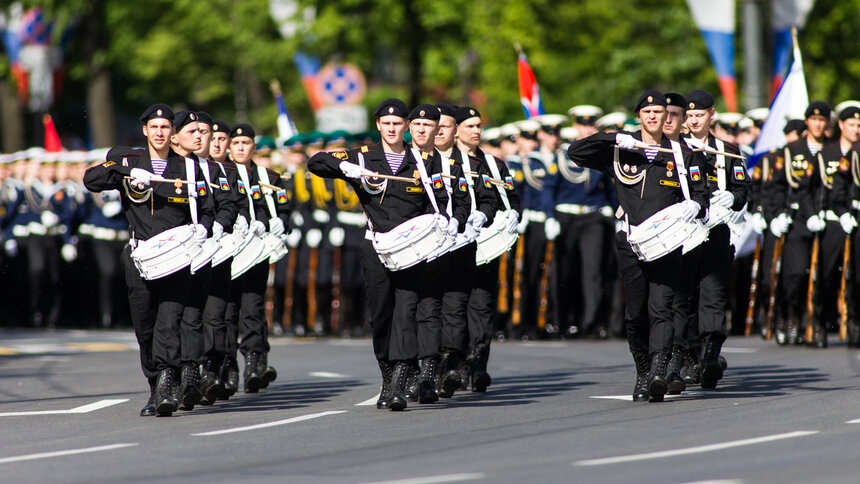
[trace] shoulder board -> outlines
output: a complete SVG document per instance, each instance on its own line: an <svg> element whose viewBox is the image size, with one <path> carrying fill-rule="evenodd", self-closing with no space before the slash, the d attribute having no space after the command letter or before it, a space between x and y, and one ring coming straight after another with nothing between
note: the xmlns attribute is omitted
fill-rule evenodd
<svg viewBox="0 0 860 484"><path fill-rule="evenodd" d="M363 153L367 153L369 150L369 146L365 145L361 147L361 152Z"/></svg>

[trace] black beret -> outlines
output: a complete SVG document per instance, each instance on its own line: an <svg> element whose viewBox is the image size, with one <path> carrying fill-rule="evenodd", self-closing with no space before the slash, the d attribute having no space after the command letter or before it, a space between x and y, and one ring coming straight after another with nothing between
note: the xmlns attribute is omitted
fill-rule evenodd
<svg viewBox="0 0 860 484"><path fill-rule="evenodd" d="M160 103L157 103L146 109L140 118L140 122L147 123L149 120L161 118L166 119L172 123L174 120L174 113L168 105Z"/></svg>
<svg viewBox="0 0 860 484"><path fill-rule="evenodd" d="M174 120L174 124L177 132L182 130L186 126L192 123L197 123L199 119L196 113L191 111L180 111L175 114Z"/></svg>
<svg viewBox="0 0 860 484"><path fill-rule="evenodd" d="M198 118L198 122L206 124L210 126L213 124L213 119L209 113L201 111L197 112L196 113Z"/></svg>
<svg viewBox="0 0 860 484"><path fill-rule="evenodd" d="M852 118L860 119L860 108L853 106L849 106L841 111L839 119L844 120Z"/></svg>
<svg viewBox="0 0 860 484"><path fill-rule="evenodd" d="M454 118L456 123L459 124L468 119L475 117L479 117L480 119L480 114L475 108L467 106L463 106L456 109Z"/></svg>
<svg viewBox="0 0 860 484"><path fill-rule="evenodd" d="M674 106L683 108L685 111L687 108L687 102L684 96L678 93L670 92L665 93L666 101L667 106Z"/></svg>
<svg viewBox="0 0 860 484"><path fill-rule="evenodd" d="M692 110L708 109L714 107L714 99L711 94L704 90L695 90L686 95L687 109Z"/></svg>
<svg viewBox="0 0 860 484"><path fill-rule="evenodd" d="M639 98L634 108L634 112L637 112L643 108L649 106L657 105L666 107L666 99L662 92L655 90L647 90Z"/></svg>
<svg viewBox="0 0 860 484"><path fill-rule="evenodd" d="M218 132L225 133L229 135L231 132L231 127L227 123L223 121L218 119L213 119L211 125L211 129L213 133Z"/></svg>
<svg viewBox="0 0 860 484"><path fill-rule="evenodd" d="M792 131L796 131L799 136L807 129L807 126L803 120L794 119L788 121L785 126L783 130L784 134L788 134L792 132Z"/></svg>
<svg viewBox="0 0 860 484"><path fill-rule="evenodd" d="M409 112L406 103L399 99L395 98L389 98L381 103L374 112L374 115L378 118L383 116L392 115L397 116L402 118L406 118Z"/></svg>
<svg viewBox="0 0 860 484"><path fill-rule="evenodd" d="M419 119L425 119L435 121L440 121L440 113L439 109L435 106L431 104L421 104L412 109L408 116L408 120Z"/></svg>
<svg viewBox="0 0 860 484"><path fill-rule="evenodd" d="M449 116L453 118L456 114L456 107L449 104L441 103L436 105L440 113L440 115L444 115Z"/></svg>
<svg viewBox="0 0 860 484"><path fill-rule="evenodd" d="M826 102L822 101L814 101L810 103L805 112L805 119L815 115L819 115L829 119L831 111L831 107Z"/></svg>
<svg viewBox="0 0 860 484"><path fill-rule="evenodd" d="M233 127L230 133L230 138L243 137L249 137L253 140L255 137L255 132L253 128L248 124L244 123L240 123Z"/></svg>

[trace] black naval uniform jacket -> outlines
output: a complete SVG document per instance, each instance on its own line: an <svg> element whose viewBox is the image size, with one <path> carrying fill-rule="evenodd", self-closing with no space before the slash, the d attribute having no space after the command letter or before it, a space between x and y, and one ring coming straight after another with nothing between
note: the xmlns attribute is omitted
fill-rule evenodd
<svg viewBox="0 0 860 484"><path fill-rule="evenodd" d="M618 199L627 216L628 223L632 226L638 225L655 213L684 199L673 154L659 152L651 163L642 151L619 150L617 172L614 161L615 141L616 133L597 133L586 138L575 141L568 149L568 158L578 165L592 168L607 174L615 181ZM704 158L698 153L692 152L682 146L683 159L686 167L691 200L696 201L702 207L697 217L703 217L709 205L705 176ZM632 185L618 179L620 174L631 181L644 172L645 176ZM663 136L661 144L663 148L672 148L669 139ZM641 133L634 133L633 137L641 141Z"/></svg>
<svg viewBox="0 0 860 484"><path fill-rule="evenodd" d="M283 191L281 196L266 188L261 188L258 166L252 159L246 166L250 186L245 187L237 171L237 193L246 201L244 208L240 208L239 214L245 217L249 224L254 220L258 220L264 223L267 231L269 230L269 220L276 217L281 219L284 226L285 234L290 232L290 220L292 201L287 194L288 185L287 180L281 177L279 173L267 168L265 169L269 179L269 184L280 187ZM275 203L276 214L270 213L264 196L271 192ZM250 214L249 204L253 204L254 214L253 220Z"/></svg>
<svg viewBox="0 0 860 484"><path fill-rule="evenodd" d="M473 171L478 172L478 177L473 178L475 187L476 209L483 212L487 217L486 227L492 223L497 211L502 211L506 209L495 185L483 182L483 175L494 178L486 159L485 153L477 148L475 156L469 155L469 162ZM512 182L505 188L511 208L520 213L520 199L513 186L513 179L505 163L491 156L496 164L501 181L508 181ZM462 154L456 146L452 152L451 158L462 174Z"/></svg>
<svg viewBox="0 0 860 484"><path fill-rule="evenodd" d="M376 173L406 177L418 177L417 162L413 156L411 148L407 148L404 159L396 173L392 173L380 143L360 148L330 153L320 152L314 155L308 162L308 169L318 176L326 178L338 178L343 179L352 186L356 193L374 232L387 232L409 219L425 214L434 213L434 209L425 191L424 185L388 179L386 188L378 193L370 193L363 186L363 177L359 179L346 178L339 167L342 160L359 165L359 153L363 155L365 168ZM443 183L432 186L440 212L446 218L445 208L448 197ZM428 177L441 173L441 158L437 153L434 157L426 156L427 160L422 160L427 168ZM378 185L386 181L378 178L366 178L371 185Z"/></svg>
<svg viewBox="0 0 860 484"><path fill-rule="evenodd" d="M837 217L852 210L852 200L859 199L857 188L853 181L852 169L856 164L857 153L851 148L843 155L840 140L835 140L824 145L821 152L821 163L819 167L823 191L821 198L823 205L820 210L832 210Z"/></svg>
<svg viewBox="0 0 860 484"><path fill-rule="evenodd" d="M132 187L129 180L125 179L135 167L154 173L148 149L134 149L126 147L115 147L108 152L105 162L87 169L84 176L84 185L92 192L115 189L119 190L122 195L122 205L130 226L133 240L146 240L168 229L191 223L188 186L183 184L178 187L173 183L154 182L142 190ZM189 187L197 194L198 223L204 226L210 235L215 214L214 203L210 188L205 186L205 179L199 165L195 165L195 180L204 182L204 186ZM161 176L167 179L186 179L186 167L184 158L170 150L164 172Z"/></svg>
<svg viewBox="0 0 860 484"><path fill-rule="evenodd" d="M231 189L235 185L236 175L234 166L232 176L233 185L230 184L231 180L231 175L225 165L223 174L217 163L206 160L194 154L190 154L189 158L193 159L200 167L206 166L210 190L213 196L215 211L214 221L219 223L224 229L224 233L231 233L233 225L237 217L238 213L237 197L235 195L235 188ZM201 166L201 161L205 164Z"/></svg>
<svg viewBox="0 0 860 484"><path fill-rule="evenodd" d="M774 173L774 195L772 200L776 213L787 212L793 221L789 229L799 235L812 236L806 225L808 219L819 211L821 204L818 199L821 182L818 165L818 157L811 154L805 137L787 145L785 151L784 166L776 166ZM792 187L788 177L797 187Z"/></svg>
<svg viewBox="0 0 860 484"><path fill-rule="evenodd" d="M740 211L749 200L750 182L744 160L731 157L725 157L725 164L724 168L726 180L726 191L731 192L734 198L733 205L729 208L733 211ZM708 198L718 189L716 162L716 155L710 154L703 154L705 168L707 175ZM740 155L739 147L735 143L724 142L724 152ZM716 149L716 137L711 133L708 137L707 146Z"/></svg>

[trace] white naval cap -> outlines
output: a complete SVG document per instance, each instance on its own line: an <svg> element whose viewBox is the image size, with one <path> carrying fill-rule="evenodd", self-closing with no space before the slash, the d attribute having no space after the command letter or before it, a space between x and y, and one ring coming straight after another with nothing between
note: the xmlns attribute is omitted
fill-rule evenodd
<svg viewBox="0 0 860 484"><path fill-rule="evenodd" d="M484 141L490 141L498 139L501 137L501 130L497 127L490 127L492 128L487 128L482 131L481 140Z"/></svg>
<svg viewBox="0 0 860 484"><path fill-rule="evenodd" d="M578 129L571 126L561 128L560 133L560 139L568 141L573 141L579 138L580 134Z"/></svg>
<svg viewBox="0 0 860 484"><path fill-rule="evenodd" d="M46 153L44 148L38 147L31 147L25 151L24 155L26 159L31 159L41 161L44 159Z"/></svg>
<svg viewBox="0 0 860 484"><path fill-rule="evenodd" d="M836 107L832 110L838 115L845 109L849 107L855 107L860 108L860 102L853 100L848 100L842 102L835 106Z"/></svg>
<svg viewBox="0 0 860 484"><path fill-rule="evenodd" d="M594 123L596 119L604 115L604 111L598 106L584 104L571 107L567 112L568 116L575 118L579 121Z"/></svg>
<svg viewBox="0 0 860 484"><path fill-rule="evenodd" d="M745 114L746 116L754 121L764 121L769 114L769 108L765 107L758 107L760 108L749 109Z"/></svg>
<svg viewBox="0 0 860 484"><path fill-rule="evenodd" d="M517 127L515 123L508 123L503 125L499 128L501 136L505 138L514 137L519 134L520 130Z"/></svg>
<svg viewBox="0 0 860 484"><path fill-rule="evenodd" d="M626 122L628 118L627 114L619 111L615 111L607 114L601 117L596 121L595 126L599 129L604 129L612 127L617 128L623 126Z"/></svg>

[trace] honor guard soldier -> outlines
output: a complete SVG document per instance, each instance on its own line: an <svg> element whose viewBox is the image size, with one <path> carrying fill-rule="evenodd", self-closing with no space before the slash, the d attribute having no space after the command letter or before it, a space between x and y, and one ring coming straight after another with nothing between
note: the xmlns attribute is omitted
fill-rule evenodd
<svg viewBox="0 0 860 484"><path fill-rule="evenodd" d="M596 124L599 119L604 116L603 110L597 106L589 105L578 105L569 109L567 113L573 122L572 127L576 129L579 138L585 138L597 132Z"/></svg>
<svg viewBox="0 0 860 484"><path fill-rule="evenodd" d="M180 363L180 326L185 302L189 289L190 271L185 269L160 278L149 280L143 278L131 257L132 250L140 243L167 230L192 223L191 197L195 198L198 215L197 223L193 227L193 240L200 245L209 236L214 216L214 207L208 188L180 183L159 183L151 181L155 177L185 180L190 171L196 180L203 180L199 167L190 168L170 147L170 137L174 134L173 111L165 104L157 104L148 108L141 117L143 135L147 138L147 148L140 151L118 146L109 152L104 163L88 168L84 180L87 189L96 193L106 190L120 190L123 195L122 206L131 229L131 241L122 254L132 319L139 345L143 371L150 384L151 394L149 402L140 412L141 416L170 415L177 410L179 402L175 394Z"/></svg>
<svg viewBox="0 0 860 484"><path fill-rule="evenodd" d="M391 271L382 264L370 239L377 233L387 232L408 220L436 210L425 187L411 182L373 177L373 173L391 176L415 178L423 172L440 173L440 165L428 170L421 155L418 160L402 139L406 128L407 106L400 99L388 99L380 104L374 113L377 118L377 128L382 136L381 144L333 153L318 153L309 160L309 169L319 177L344 179L352 185L367 216L369 230L361 248L361 254L371 315L374 351L384 381L377 407L398 411L406 409L405 388L409 368L408 362L417 358L416 308L423 282L424 263L397 271ZM435 218L441 228L448 229L450 222L441 214Z"/></svg>
<svg viewBox="0 0 860 484"><path fill-rule="evenodd" d="M691 250L685 262L685 271L695 271L690 287L692 291L688 315L688 328L693 327L699 339L690 349L698 352L699 343L703 348L701 363L701 384L703 388L715 388L718 380L722 378L722 368L718 361L722 344L728 335L726 313L728 302L728 290L734 253L729 226L737 215L733 215L724 222L711 227L708 240L698 247ZM704 90L696 90L687 95L686 123L691 135L684 141L693 149L709 149L720 154L707 154L704 165L712 217L717 217L719 206L738 215L746 206L749 188L749 182L743 158L729 157L722 153L741 155L737 145L717 138L710 130L714 114L714 98ZM682 358L681 352L673 352L673 359L677 356L679 364Z"/></svg>
<svg viewBox="0 0 860 484"><path fill-rule="evenodd" d="M813 240L827 225L818 213L822 204L819 197L825 192L820 191L821 178L818 159L825 140L825 132L830 121L831 107L823 101L815 101L809 104L805 113L806 136L785 146L785 166L779 166L774 174L775 199L773 204L781 208L780 213L771 223L771 231L785 237L784 241L779 288L780 319L776 334L778 344L799 344L804 341L799 329L804 312L804 289L807 285Z"/></svg>
<svg viewBox="0 0 860 484"><path fill-rule="evenodd" d="M634 401L662 401L667 390L666 367L672 343L670 338L673 315L673 300L681 265L681 248L649 262L640 261L626 238L631 230L659 211L678 203L682 219L689 222L705 216L708 204L701 157L680 147L663 136L662 130L666 115L666 98L660 91L649 90L641 95L634 107L642 124L642 132L632 135L621 133L599 133L573 143L568 150L569 159L578 165L599 170L616 180L616 188L627 229L616 233L616 246L627 298L625 322L629 346L635 362L637 375L633 396ZM650 145L672 150L673 155L647 149Z"/></svg>
<svg viewBox="0 0 860 484"><path fill-rule="evenodd" d="M27 300L27 264L25 246L29 213L20 213L19 206L24 203L24 195L23 190L28 168L27 155L25 151L19 151L12 154L11 159L10 175L5 182L6 214L4 218L3 235L3 246L6 264L9 268L9 277L3 279L9 281L9 300L18 302ZM28 305L18 303L4 307L10 308L5 313L6 320L18 325L31 323L29 319Z"/></svg>

